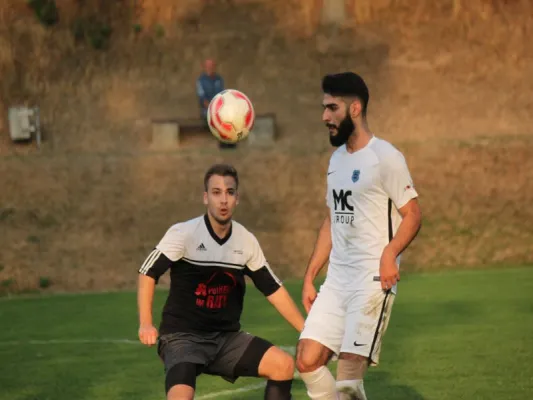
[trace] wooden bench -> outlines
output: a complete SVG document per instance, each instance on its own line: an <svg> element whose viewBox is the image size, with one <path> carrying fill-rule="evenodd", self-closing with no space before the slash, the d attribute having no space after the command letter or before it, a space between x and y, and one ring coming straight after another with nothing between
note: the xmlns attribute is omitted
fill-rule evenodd
<svg viewBox="0 0 533 400"><path fill-rule="evenodd" d="M155 150L171 150L179 147L180 143L180 136L184 131L193 132L209 132L208 126L204 120L199 118L159 118L151 120L152 130L152 135L151 148ZM276 133L276 116L272 113L256 115L254 127L247 140L249 146L267 146L274 144Z"/></svg>

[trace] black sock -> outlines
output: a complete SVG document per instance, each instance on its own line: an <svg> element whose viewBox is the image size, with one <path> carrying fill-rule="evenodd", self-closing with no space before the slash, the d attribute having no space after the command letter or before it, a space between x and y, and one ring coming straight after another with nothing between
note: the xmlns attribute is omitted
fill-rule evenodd
<svg viewBox="0 0 533 400"><path fill-rule="evenodd" d="M293 380L280 381L268 380L267 383L264 400L291 400L292 398L291 393L291 389Z"/></svg>

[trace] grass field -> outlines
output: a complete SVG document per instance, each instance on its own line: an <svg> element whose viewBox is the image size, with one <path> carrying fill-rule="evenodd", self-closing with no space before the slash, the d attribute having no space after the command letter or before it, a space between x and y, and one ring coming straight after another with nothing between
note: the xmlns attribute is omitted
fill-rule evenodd
<svg viewBox="0 0 533 400"><path fill-rule="evenodd" d="M510 268L500 270L445 272L426 274L404 274L386 337L380 366L371 370L366 383L367 394L371 400L524 399L533 397L533 268ZM0 400L108 400L154 400L163 398L163 371L154 349L141 346L136 341L137 324L134 292L120 293L17 297L0 299ZM250 287L243 317L243 329L268 338L279 345L294 346L298 336L254 289ZM198 383L198 399L262 399L261 379L243 379L232 385L217 377L201 376ZM297 379L294 384L294 399L306 399L303 383ZM157 295L155 307L157 316L167 293L160 291ZM287 286L299 300L300 282L287 282Z"/></svg>

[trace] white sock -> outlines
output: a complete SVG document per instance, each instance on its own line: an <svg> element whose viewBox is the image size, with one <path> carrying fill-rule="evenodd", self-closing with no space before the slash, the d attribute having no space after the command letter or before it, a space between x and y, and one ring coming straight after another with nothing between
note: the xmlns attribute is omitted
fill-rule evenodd
<svg viewBox="0 0 533 400"><path fill-rule="evenodd" d="M336 400L338 399L336 387L336 382L332 374L326 366L322 366L314 371L306 373L299 373L306 386L308 396L313 400Z"/></svg>
<svg viewBox="0 0 533 400"><path fill-rule="evenodd" d="M368 400L365 393L362 379L358 379L356 380L344 380L336 382L336 386L340 393L342 393L340 399L345 400Z"/></svg>

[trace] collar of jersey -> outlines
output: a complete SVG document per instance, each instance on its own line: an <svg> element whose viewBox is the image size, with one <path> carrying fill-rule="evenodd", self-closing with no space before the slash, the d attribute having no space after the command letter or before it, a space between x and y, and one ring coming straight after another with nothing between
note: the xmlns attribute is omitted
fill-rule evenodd
<svg viewBox="0 0 533 400"><path fill-rule="evenodd" d="M232 232L232 223L226 236L223 238L218 237L214 231L207 214L204 214L204 221L209 233L215 242L216 242L220 245L224 244L228 241L231 236Z"/></svg>
<svg viewBox="0 0 533 400"><path fill-rule="evenodd" d="M375 135L373 135L370 139L368 143L362 148L352 153L351 153L348 151L346 143L342 145L342 149L344 153L349 154L349 155L358 153L366 149L370 146L373 141L377 139Z"/></svg>

